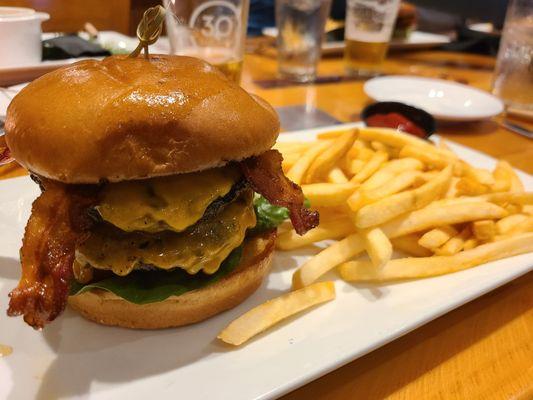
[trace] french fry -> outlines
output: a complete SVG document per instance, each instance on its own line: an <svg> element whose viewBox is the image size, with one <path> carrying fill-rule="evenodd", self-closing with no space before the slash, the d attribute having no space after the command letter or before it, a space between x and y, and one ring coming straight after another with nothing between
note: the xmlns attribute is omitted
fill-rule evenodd
<svg viewBox="0 0 533 400"><path fill-rule="evenodd" d="M381 151L376 151L372 156L372 157L364 166L350 181L357 183L363 182L371 176L388 158L388 153Z"/></svg>
<svg viewBox="0 0 533 400"><path fill-rule="evenodd" d="M379 187L372 190L365 191L363 190L357 190L348 198L347 203L351 210L355 212L365 205L369 204L408 188L414 183L420 173L419 171L406 171L401 173Z"/></svg>
<svg viewBox="0 0 533 400"><path fill-rule="evenodd" d="M383 151L388 153L388 147L382 143L378 141L371 141L370 144L370 146L373 150L378 151Z"/></svg>
<svg viewBox="0 0 533 400"><path fill-rule="evenodd" d="M363 147L362 147L358 150L357 155L357 157L356 158L366 162L372 159L376 152L369 148Z"/></svg>
<svg viewBox="0 0 533 400"><path fill-rule="evenodd" d="M283 159L282 166L284 171L288 171L301 157L301 154L297 152L293 152L295 153L283 153Z"/></svg>
<svg viewBox="0 0 533 400"><path fill-rule="evenodd" d="M404 158L390 161L383 164L370 178L366 180L362 186L362 188L366 190L378 188L393 178L400 173L407 171L423 170L423 164L418 160L411 158Z"/></svg>
<svg viewBox="0 0 533 400"><path fill-rule="evenodd" d="M357 137L358 131L355 129L344 133L333 141L323 152L319 153L310 165L306 173L304 181L310 183L326 176L329 171L333 168L338 160L345 155L348 150L350 149Z"/></svg>
<svg viewBox="0 0 533 400"><path fill-rule="evenodd" d="M448 225L435 228L427 232L421 236L418 242L419 245L427 249L433 250L441 246L445 243L452 237L458 234L457 230L453 227Z"/></svg>
<svg viewBox="0 0 533 400"><path fill-rule="evenodd" d="M322 140L326 140L335 139L342 135L343 134L349 131L350 130L343 129L341 130L334 130L320 133L317 135L317 139Z"/></svg>
<svg viewBox="0 0 533 400"><path fill-rule="evenodd" d="M350 182L348 183L324 183L306 184L301 186L304 194L309 200L312 206L335 206L344 204L350 195L357 189L358 185Z"/></svg>
<svg viewBox="0 0 533 400"><path fill-rule="evenodd" d="M474 221L472 224L472 231L476 239L480 241L489 241L493 239L496 234L496 226L494 220L481 220L479 221Z"/></svg>
<svg viewBox="0 0 533 400"><path fill-rule="evenodd" d="M333 183L348 183L348 179L342 170L338 167L333 167L330 171L327 176L327 178L328 182Z"/></svg>
<svg viewBox="0 0 533 400"><path fill-rule="evenodd" d="M492 174L487 170L482 169L473 167L468 165L465 172L465 177L469 178L482 185L491 186L495 184L495 180Z"/></svg>
<svg viewBox="0 0 533 400"><path fill-rule="evenodd" d="M351 160L347 160L345 163L345 171L352 176L356 174L360 171L362 170L366 163L362 160L358 159L353 159Z"/></svg>
<svg viewBox="0 0 533 400"><path fill-rule="evenodd" d="M427 151L426 147L421 147L417 145L405 145L401 150L399 154L400 159L405 157L418 159L420 161L432 168L442 169L456 161L454 159L450 159L436 152Z"/></svg>
<svg viewBox="0 0 533 400"><path fill-rule="evenodd" d="M482 184L475 180L470 177L463 177L458 181L456 185L457 195L460 196L476 196L484 194L490 192L490 187L486 185Z"/></svg>
<svg viewBox="0 0 533 400"><path fill-rule="evenodd" d="M465 241L463 246L463 250L468 250L472 249L478 245L480 241L476 238L474 237L470 237Z"/></svg>
<svg viewBox="0 0 533 400"><path fill-rule="evenodd" d="M276 142L273 148L279 150L282 154L297 153L301 153L309 149L313 144L313 142Z"/></svg>
<svg viewBox="0 0 533 400"><path fill-rule="evenodd" d="M507 211L501 207L491 203L477 201L475 202L467 202L460 204L450 204L437 207L430 205L422 209L414 211L406 216L401 216L381 226L381 228L388 237L392 238L426 230L439 226L451 225L485 219L499 219L507 216Z"/></svg>
<svg viewBox="0 0 533 400"><path fill-rule="evenodd" d="M428 150L433 152L438 150L434 146L426 141L415 136L392 129L386 128L359 128L359 138L369 142L374 141L378 141L388 146L397 147L401 148L407 145L413 145L428 149Z"/></svg>
<svg viewBox="0 0 533 400"><path fill-rule="evenodd" d="M424 207L437 198L441 197L447 189L452 177L452 167L447 167L433 180L418 188L396 194L365 206L358 211L355 220L357 228L366 228L378 225L388 221L403 213Z"/></svg>
<svg viewBox="0 0 533 400"><path fill-rule="evenodd" d="M517 192L507 192L491 193L478 197L480 199L500 204L508 203L520 205L533 205L533 193L531 192L515 191Z"/></svg>
<svg viewBox="0 0 533 400"><path fill-rule="evenodd" d="M435 249L435 254L440 255L452 255L457 253L462 250L466 242L472 234L471 230L469 226L467 226L457 235L448 240L444 245L439 248Z"/></svg>
<svg viewBox="0 0 533 400"><path fill-rule="evenodd" d="M302 182L304 176L313 160L327 148L332 144L328 141L320 141L313 144L299 159L289 170L286 175L289 179L298 184Z"/></svg>
<svg viewBox="0 0 533 400"><path fill-rule="evenodd" d="M333 282L320 282L295 291L294 291L272 299L250 310L233 321L224 329L219 333L218 338L226 343L233 345L238 346L283 320L316 305L335 299L335 287Z"/></svg>
<svg viewBox="0 0 533 400"><path fill-rule="evenodd" d="M279 234L276 243L276 248L283 250L291 250L307 246L319 241L331 239L340 239L354 232L356 230L350 220L345 218L343 219L328 221L309 231L302 236L298 235L293 229Z"/></svg>
<svg viewBox="0 0 533 400"><path fill-rule="evenodd" d="M457 188L457 184L460 179L460 178L453 176L448 189L444 196L446 198L453 198L458 196L459 194Z"/></svg>
<svg viewBox="0 0 533 400"><path fill-rule="evenodd" d="M510 173L508 168L503 164L501 160L499 160L492 174L495 182L491 189L496 192L500 192L509 191L511 188L513 179Z"/></svg>
<svg viewBox="0 0 533 400"><path fill-rule="evenodd" d="M363 239L358 233L354 233L335 243L320 252L295 271L292 278L292 283L293 289L298 289L309 285L316 281L321 276L338 265L350 259L365 250Z"/></svg>
<svg viewBox="0 0 533 400"><path fill-rule="evenodd" d="M508 234L512 231L515 226L519 225L528 219L528 216L523 214L513 214L501 219L496 222L496 233L499 235L504 235Z"/></svg>
<svg viewBox="0 0 533 400"><path fill-rule="evenodd" d="M507 176L510 181L510 192L523 192L524 188L523 184L518 176L514 170L508 162L503 160L499 160L498 166L500 170L505 172Z"/></svg>
<svg viewBox="0 0 533 400"><path fill-rule="evenodd" d="M359 232L365 242L365 247L373 264L377 268L382 268L391 259L393 250L391 242L379 227Z"/></svg>
<svg viewBox="0 0 533 400"><path fill-rule="evenodd" d="M514 235L522 233L529 232L533 231L533 218L532 216L528 216L528 218L522 221L511 228L507 233L507 235Z"/></svg>
<svg viewBox="0 0 533 400"><path fill-rule="evenodd" d="M515 236L496 242L487 243L451 256L439 256L415 258L406 258L391 260L383 269L377 269L368 261L352 261L345 263L338 268L342 278L347 281L363 282L368 281L385 281L428 277L460 271L484 263L533 251L533 232Z"/></svg>
<svg viewBox="0 0 533 400"><path fill-rule="evenodd" d="M431 256L433 253L426 248L419 245L418 242L420 237L415 234L410 234L391 239L391 242L394 248L402 252L412 256L423 257Z"/></svg>

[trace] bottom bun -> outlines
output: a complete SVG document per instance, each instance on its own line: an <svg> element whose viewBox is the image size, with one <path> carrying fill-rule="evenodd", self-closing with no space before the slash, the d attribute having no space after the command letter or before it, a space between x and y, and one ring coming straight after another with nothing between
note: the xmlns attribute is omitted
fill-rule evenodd
<svg viewBox="0 0 533 400"><path fill-rule="evenodd" d="M275 230L265 234L245 240L242 259L236 270L218 281L206 287L177 296L172 296L161 302L139 305L127 301L108 291L96 289L77 295L69 297L68 304L86 318L98 323L136 329L158 329L181 326L201 321L238 305L253 293L260 285L264 277L269 270L273 255L276 236Z"/></svg>

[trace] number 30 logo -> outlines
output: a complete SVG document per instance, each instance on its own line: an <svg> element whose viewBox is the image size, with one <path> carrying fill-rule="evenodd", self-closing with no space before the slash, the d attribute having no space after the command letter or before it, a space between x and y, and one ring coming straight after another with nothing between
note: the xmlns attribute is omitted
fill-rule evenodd
<svg viewBox="0 0 533 400"><path fill-rule="evenodd" d="M217 40L225 40L238 33L240 26L240 10L231 2L223 0L212 0L204 3L197 7L192 14L189 23L191 29L199 30L203 36ZM220 8L225 9L222 13Z"/></svg>

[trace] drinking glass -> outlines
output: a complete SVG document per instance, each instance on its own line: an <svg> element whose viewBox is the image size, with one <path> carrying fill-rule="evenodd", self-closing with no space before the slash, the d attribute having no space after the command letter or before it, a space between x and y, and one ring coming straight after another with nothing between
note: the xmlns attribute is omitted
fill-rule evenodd
<svg viewBox="0 0 533 400"><path fill-rule="evenodd" d="M316 78L318 62L320 58L325 25L331 6L331 0L276 0L276 21L278 32L277 40L278 68L279 75L283 78L300 82L307 82L312 81Z"/></svg>
<svg viewBox="0 0 533 400"><path fill-rule="evenodd" d="M164 0L164 5L167 10L166 19L166 26L172 54L191 56L201 58L217 67L231 79L238 83L241 76L244 52L244 42L246 34L249 5L249 0Z"/></svg>
<svg viewBox="0 0 533 400"><path fill-rule="evenodd" d="M345 59L346 71L348 75L366 77L374 76L380 73L380 67L386 55L392 34L394 24L399 8L400 0L347 0L346 11L345 36Z"/></svg>
<svg viewBox="0 0 533 400"><path fill-rule="evenodd" d="M493 93L501 98L508 107L525 110L533 110L533 0L515 0L510 2L507 12L497 60L493 83Z"/></svg>

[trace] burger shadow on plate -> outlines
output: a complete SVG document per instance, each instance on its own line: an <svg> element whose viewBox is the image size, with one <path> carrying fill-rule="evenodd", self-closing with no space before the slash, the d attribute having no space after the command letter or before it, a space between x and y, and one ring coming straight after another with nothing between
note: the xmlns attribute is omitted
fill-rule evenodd
<svg viewBox="0 0 533 400"><path fill-rule="evenodd" d="M59 318L43 330L43 336L48 346L56 353L56 357L50 364L42 376L36 399L44 399L66 397L79 397L98 390L94 383L122 385L136 380L169 372L191 364L200 359L213 356L224 348L215 337L229 322L247 310L273 297L280 295L282 291L270 288L270 277L267 277L258 291L239 306L203 322L183 327L160 330L134 330L104 326L87 321L69 309ZM13 371L14 386L10 398L15 399L21 397L17 393L18 382L23 382L22 375L28 372L27 371Z"/></svg>
<svg viewBox="0 0 533 400"><path fill-rule="evenodd" d="M3 257L0 256L0 278L13 280L17 281L20 277L21 273L20 267L20 263L18 259Z"/></svg>

